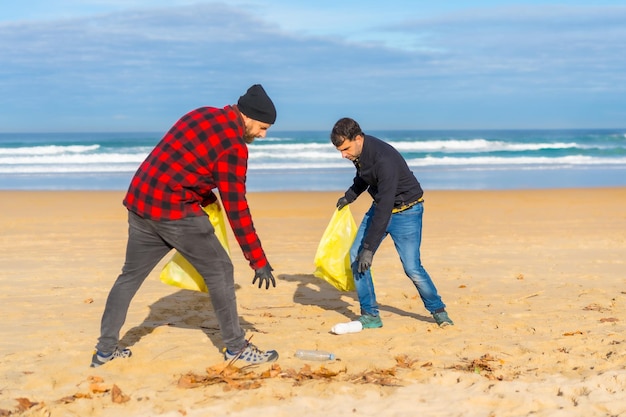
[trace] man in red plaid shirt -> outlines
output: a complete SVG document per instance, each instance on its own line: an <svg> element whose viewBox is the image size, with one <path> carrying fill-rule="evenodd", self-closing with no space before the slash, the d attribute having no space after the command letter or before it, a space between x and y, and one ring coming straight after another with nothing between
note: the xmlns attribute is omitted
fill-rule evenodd
<svg viewBox="0 0 626 417"><path fill-rule="evenodd" d="M175 249L194 266L206 283L226 348L224 352L225 359L239 358L250 363L270 362L279 358L275 350L262 351L247 341L240 325L236 302L233 266L230 258L215 235L215 230L201 207L216 201L215 188L219 192L224 209L238 243L255 274L252 283L268 289L270 284L275 288L275 279L254 227L246 198L247 145L257 138L264 138L268 129L276 120L276 108L261 85L255 84L235 104L222 108L202 107L188 113L175 123L140 166L131 181L124 203L128 210L129 231L125 263L108 296L101 323L101 334L92 358L91 367L99 366L115 358L131 357L130 349L118 347L120 329L124 323L131 300L149 273L170 250Z"/></svg>

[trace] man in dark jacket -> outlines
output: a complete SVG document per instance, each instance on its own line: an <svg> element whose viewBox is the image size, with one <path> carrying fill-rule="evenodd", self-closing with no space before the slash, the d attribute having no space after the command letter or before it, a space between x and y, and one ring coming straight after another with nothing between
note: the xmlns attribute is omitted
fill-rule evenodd
<svg viewBox="0 0 626 417"><path fill-rule="evenodd" d="M357 169L353 184L337 202L337 208L341 209L356 200L358 196L367 190L374 201L362 220L350 253L352 269L361 309L360 321L363 328L378 328L382 325L370 270L375 252L384 238L390 235L398 252L405 272L417 289L426 309L432 314L436 323L441 327L454 324L449 316L433 282L421 263L420 254L423 208L423 190L400 153L390 145L375 137L363 133L358 123L351 118L343 118L336 123L331 133L331 141L344 158L351 160Z"/></svg>
<svg viewBox="0 0 626 417"><path fill-rule="evenodd" d="M128 211L129 231L125 262L122 271L110 291L101 322L101 334L92 358L91 367L99 366L115 358L131 357L130 349L118 347L120 329L125 321L130 302L149 273L170 250L175 249L192 264L205 281L226 348L224 354L226 359L239 358L250 363L270 362L277 359L278 354L275 350L262 351L247 341L240 325L236 302L233 266L229 256L220 243L213 227L202 207L218 200L212 190L218 190L228 219L244 255L255 272L253 282L268 289L270 284L275 287L275 278L255 230L246 198L246 178L248 154L247 144L265 136L268 128L276 121L276 108L260 84L251 86L236 104L221 108L201 107L186 114L173 125L140 166L131 181L124 203Z"/></svg>

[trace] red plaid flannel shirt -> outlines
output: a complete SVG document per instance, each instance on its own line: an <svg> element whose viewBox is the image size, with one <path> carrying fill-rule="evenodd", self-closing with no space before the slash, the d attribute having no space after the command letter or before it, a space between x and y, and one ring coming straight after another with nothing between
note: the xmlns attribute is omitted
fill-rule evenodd
<svg viewBox="0 0 626 417"><path fill-rule="evenodd" d="M245 127L238 110L232 106L221 108L203 107L189 112L173 125L140 166L132 179L123 204L131 211L144 218L159 221L180 219L191 216L206 216L201 207L215 201L216 197L212 190L217 188L234 234L250 266L255 270L264 267L268 262L254 227L246 198L246 181L248 149L243 139Z"/></svg>

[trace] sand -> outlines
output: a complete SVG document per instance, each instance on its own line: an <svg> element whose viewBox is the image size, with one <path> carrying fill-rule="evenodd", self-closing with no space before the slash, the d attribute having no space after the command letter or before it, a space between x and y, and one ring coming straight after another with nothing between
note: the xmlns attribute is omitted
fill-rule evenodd
<svg viewBox="0 0 626 417"><path fill-rule="evenodd" d="M133 299L122 334L122 342L133 349L133 358L113 361L98 368L88 368L106 296L122 265L126 241L126 213L121 203L123 192L0 192L0 316L3 320L0 344L0 415L65 416L305 416L625 416L626 410L626 188L507 191L431 191L426 193L422 260L437 286L456 326L438 329L403 272L390 240L386 240L376 254L373 265L384 328L340 336L329 333L334 324L355 319L359 311L355 293L342 293L313 275L315 251L340 193L257 193L248 195L256 226L277 278L277 287L266 291L251 285L253 274L231 235L230 243L238 289L237 294L242 326L258 347L280 351L278 363L219 374L225 363L219 350L223 347L207 294L167 286L159 281L156 268ZM338 359L331 362L306 362L294 357L296 349L323 349L334 353ZM365 195L350 207L358 223L369 202Z"/></svg>

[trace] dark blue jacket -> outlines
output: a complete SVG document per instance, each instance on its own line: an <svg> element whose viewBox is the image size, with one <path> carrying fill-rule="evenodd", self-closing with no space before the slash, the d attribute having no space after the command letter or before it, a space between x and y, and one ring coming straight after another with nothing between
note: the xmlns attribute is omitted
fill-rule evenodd
<svg viewBox="0 0 626 417"><path fill-rule="evenodd" d="M349 202L353 202L362 193L367 190L374 200L375 210L371 225L363 241L363 247L375 252L384 236L392 214L393 209L415 201L422 197L423 191L419 182L409 168L405 160L397 150L387 143L375 137L365 134L361 156L353 163L357 169L353 184L344 195Z"/></svg>

